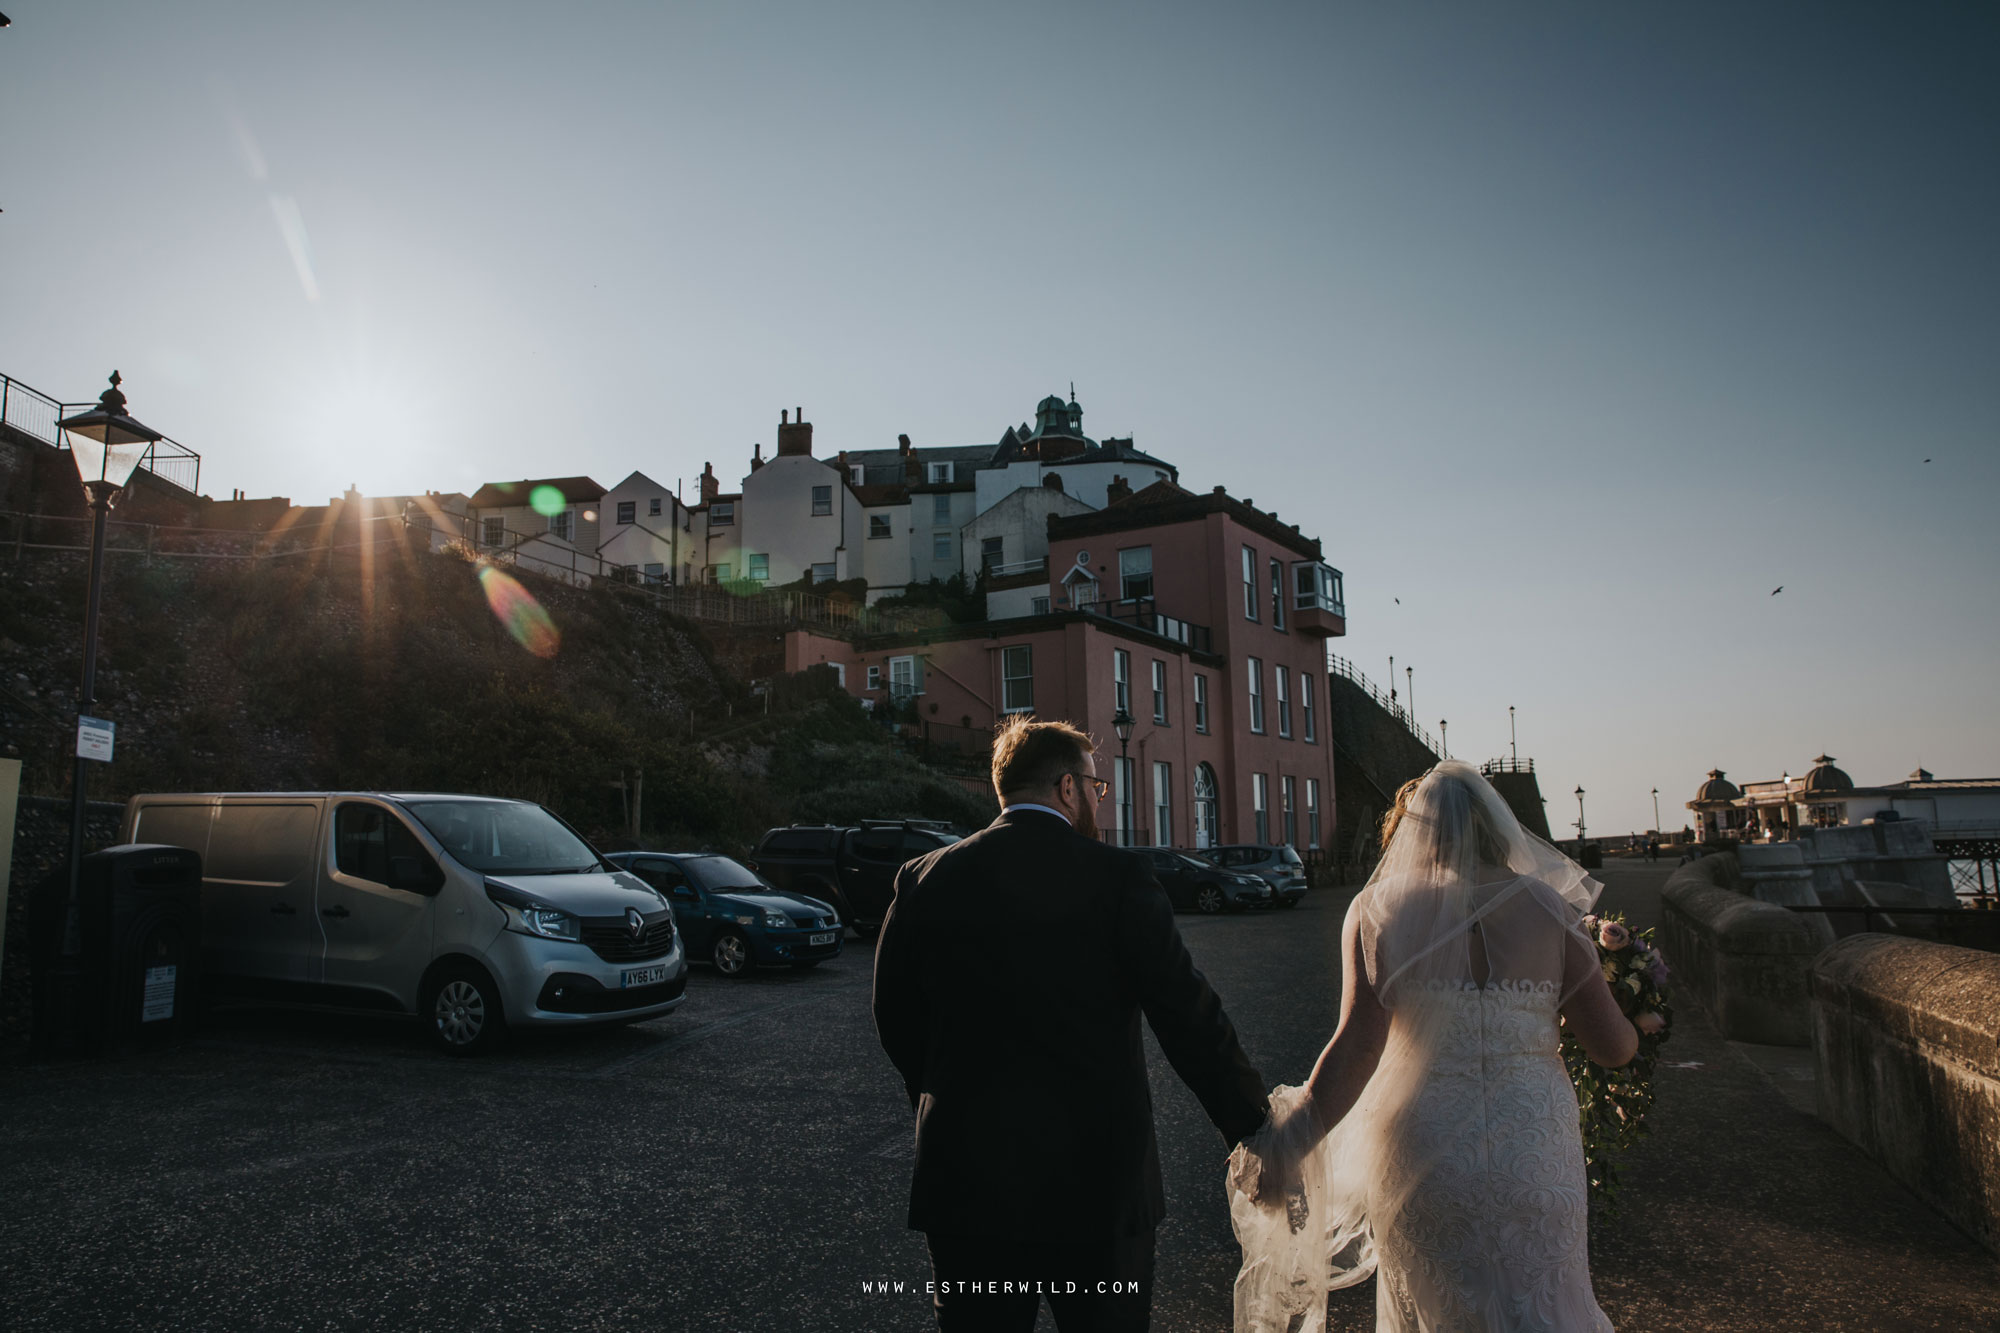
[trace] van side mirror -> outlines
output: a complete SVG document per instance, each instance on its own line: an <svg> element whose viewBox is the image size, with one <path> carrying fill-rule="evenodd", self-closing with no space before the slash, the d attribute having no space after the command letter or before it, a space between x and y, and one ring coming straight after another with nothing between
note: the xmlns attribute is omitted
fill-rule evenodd
<svg viewBox="0 0 2000 1333"><path fill-rule="evenodd" d="M443 886L444 878L440 870L424 858L408 855L389 857L389 886L398 889L430 894Z"/></svg>

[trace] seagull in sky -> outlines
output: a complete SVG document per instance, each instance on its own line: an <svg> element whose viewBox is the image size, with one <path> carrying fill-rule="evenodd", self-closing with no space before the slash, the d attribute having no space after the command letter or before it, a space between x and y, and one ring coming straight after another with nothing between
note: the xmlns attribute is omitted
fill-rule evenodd
<svg viewBox="0 0 2000 1333"><path fill-rule="evenodd" d="M1784 590L1784 585L1780 585L1772 591L1771 596L1776 596Z"/></svg>
<svg viewBox="0 0 2000 1333"><path fill-rule="evenodd" d="M1400 605L1400 598L1393 598L1395 604Z"/></svg>

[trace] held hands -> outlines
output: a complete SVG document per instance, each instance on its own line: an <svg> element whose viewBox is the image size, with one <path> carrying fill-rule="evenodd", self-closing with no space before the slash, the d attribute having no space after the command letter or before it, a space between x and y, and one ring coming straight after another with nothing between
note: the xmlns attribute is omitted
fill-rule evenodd
<svg viewBox="0 0 2000 1333"><path fill-rule="evenodd" d="M1318 1138L1311 1102L1304 1089L1281 1086L1272 1091L1271 1117L1259 1131L1241 1143L1231 1155L1228 1184L1262 1208L1303 1207L1301 1161Z"/></svg>
<svg viewBox="0 0 2000 1333"><path fill-rule="evenodd" d="M1649 1010L1638 1015L1631 1020L1636 1030L1644 1036L1654 1036L1665 1030L1668 1022L1663 1015L1656 1011Z"/></svg>
<svg viewBox="0 0 2000 1333"><path fill-rule="evenodd" d="M1260 1207L1276 1208L1284 1205L1289 1197L1298 1193L1301 1187L1298 1163L1274 1151L1265 1134L1236 1147L1230 1160L1229 1181L1231 1188L1241 1192Z"/></svg>

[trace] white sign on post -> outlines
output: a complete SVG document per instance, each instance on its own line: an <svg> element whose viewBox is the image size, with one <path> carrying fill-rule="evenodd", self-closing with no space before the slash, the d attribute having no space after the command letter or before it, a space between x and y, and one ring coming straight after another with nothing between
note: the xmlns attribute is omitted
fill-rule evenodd
<svg viewBox="0 0 2000 1333"><path fill-rule="evenodd" d="M76 753L78 758L110 762L113 756L115 725L112 721L79 716Z"/></svg>

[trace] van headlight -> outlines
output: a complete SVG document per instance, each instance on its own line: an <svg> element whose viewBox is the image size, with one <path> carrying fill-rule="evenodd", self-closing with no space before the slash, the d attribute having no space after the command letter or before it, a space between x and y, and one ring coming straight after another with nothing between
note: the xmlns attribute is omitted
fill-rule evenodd
<svg viewBox="0 0 2000 1333"><path fill-rule="evenodd" d="M523 892L488 880L485 885L488 896L502 911L506 921L506 929L535 937L571 941L580 940L580 921L571 914L537 902Z"/></svg>

